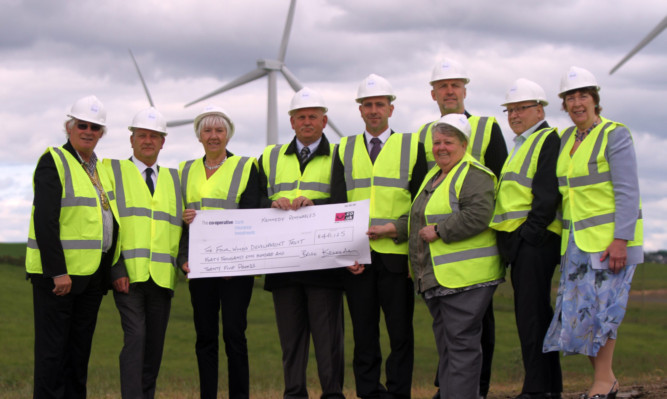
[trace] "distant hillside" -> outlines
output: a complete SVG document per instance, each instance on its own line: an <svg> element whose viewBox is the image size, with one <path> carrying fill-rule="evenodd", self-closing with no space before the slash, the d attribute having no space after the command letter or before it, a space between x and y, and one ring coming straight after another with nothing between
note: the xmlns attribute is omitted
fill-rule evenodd
<svg viewBox="0 0 667 399"><path fill-rule="evenodd" d="M26 243L0 243L0 264L7 264L19 266L25 266Z"/></svg>

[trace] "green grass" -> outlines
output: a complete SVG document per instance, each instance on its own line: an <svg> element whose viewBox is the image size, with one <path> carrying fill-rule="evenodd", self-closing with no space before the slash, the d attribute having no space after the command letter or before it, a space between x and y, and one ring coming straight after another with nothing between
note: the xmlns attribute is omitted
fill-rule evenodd
<svg viewBox="0 0 667 399"><path fill-rule="evenodd" d="M25 280L24 268L0 264L0 347L0 396L8 399L30 397L32 393L33 331L31 284ZM617 375L624 385L665 380L665 364L664 358L667 348L664 338L667 327L667 302L640 301L632 299L626 318L620 329L614 362ZM195 335L186 281L178 280L167 334L164 357L158 384L158 398L198 398L198 377L194 348ZM251 371L251 394L256 398L280 398L282 391L281 353L276 329L271 295L263 290L263 279L257 279L249 311L248 339ZM111 295L106 295L100 310L89 369L89 398L119 398L118 355L122 345L122 333L118 314ZM514 322L511 285L507 283L500 286L494 297L497 341L494 360L491 393L497 398L518 393L523 378L519 343ZM415 336L415 365L413 383L413 398L429 398L434 392L432 385L437 358L431 326L431 318L423 301L417 297L414 320ZM588 385L592 375L588 359L583 356L561 357L566 390L581 391ZM632 289L664 289L667 285L667 265L646 264L637 269ZM354 398L354 379L352 373L352 358L351 323L346 318L346 363L345 386L347 398ZM319 394L315 360L312 350L308 373L311 397ZM25 244L0 244L0 255L24 256ZM226 398L226 360L221 349L220 396ZM385 358L388 351L388 338L383 334L382 342ZM557 286L558 275L553 279Z"/></svg>

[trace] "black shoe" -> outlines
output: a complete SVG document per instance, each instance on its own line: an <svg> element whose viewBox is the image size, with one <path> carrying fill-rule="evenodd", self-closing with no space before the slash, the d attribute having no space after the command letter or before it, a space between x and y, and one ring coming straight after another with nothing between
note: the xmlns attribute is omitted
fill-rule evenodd
<svg viewBox="0 0 667 399"><path fill-rule="evenodd" d="M432 399L440 399L440 390L438 389L434 396L433 395Z"/></svg>
<svg viewBox="0 0 667 399"><path fill-rule="evenodd" d="M617 380L616 382L615 380L610 390L607 394L598 394L591 396L590 397L586 396L587 399L616 399L618 391L618 389L615 389L617 384Z"/></svg>

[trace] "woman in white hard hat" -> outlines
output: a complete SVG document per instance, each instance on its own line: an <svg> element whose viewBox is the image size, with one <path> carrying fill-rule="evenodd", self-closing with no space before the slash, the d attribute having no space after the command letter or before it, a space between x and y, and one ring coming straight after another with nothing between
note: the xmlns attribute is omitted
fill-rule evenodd
<svg viewBox="0 0 667 399"><path fill-rule="evenodd" d="M557 168L560 190L563 197L563 225L561 251L561 278L554 316L544 342L544 351L563 351L566 355L579 353L589 356L594 369L594 381L584 398L615 398L620 387L612 369L612 359L618 328L624 316L631 282L636 264L643 262L643 233L636 159L631 134L625 126L601 117L599 87L593 75L583 68L571 67L562 78L559 96L563 99L563 108L569 115L575 125L563 131Z"/></svg>
<svg viewBox="0 0 667 399"><path fill-rule="evenodd" d="M106 111L101 102L93 95L78 100L72 107L65 125L67 143L60 147L49 147L40 159L34 174L34 200L26 256L26 269L33 286L35 331L34 370L34 398L85 398L88 364L98 312L103 296L110 287L110 269L120 257L120 247L117 243L119 220L116 204L107 193L112 190L111 180L94 151L99 141L106 131Z"/></svg>
<svg viewBox="0 0 667 399"><path fill-rule="evenodd" d="M234 278L226 277L200 278L188 280L196 333L196 352L199 370L201 398L216 398L218 387L218 342L220 317L222 313L223 338L227 358L229 398L249 398L249 370L247 345L245 333L247 325L247 310L251 299L254 276L239 276ZM236 156L227 150L227 145L234 133L234 124L225 111L220 107L209 105L195 118L194 125L195 134L206 152L203 158L182 162L179 169L184 201L186 205L183 217L185 223L190 224L196 216L197 210L251 208L259 208L259 192L257 167L255 158ZM184 272L189 274L188 255L188 229L185 228L182 236L178 262Z"/></svg>
<svg viewBox="0 0 667 399"><path fill-rule="evenodd" d="M504 268L501 264L497 249L494 231L488 227L493 215L495 175L466 152L471 129L466 116L462 114L447 114L433 126L433 154L437 165L427 174L411 208L408 221L405 216L395 225L372 226L369 230L371 236L392 237L399 241L409 240L409 255L416 289L424 298L434 320L433 327L439 357L438 378L441 398L466 399L479 397L478 393L482 359L481 346L482 319L497 286L504 281Z"/></svg>

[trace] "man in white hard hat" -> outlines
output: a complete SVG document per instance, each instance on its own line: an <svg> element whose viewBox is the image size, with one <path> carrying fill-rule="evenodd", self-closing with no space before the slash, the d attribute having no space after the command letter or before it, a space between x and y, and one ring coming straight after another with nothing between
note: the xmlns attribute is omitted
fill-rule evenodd
<svg viewBox="0 0 667 399"><path fill-rule="evenodd" d="M370 224L371 264L361 265L357 263L349 268L344 278L344 286L353 327L355 346L353 364L357 396L361 398L377 398L381 397L410 398L414 355L414 340L412 323L414 308L414 286L408 270L407 242L399 244L389 237L380 238L372 230L376 226L394 222L400 217L408 214L412 200L418 191L427 170L423 146L416 135L395 133L389 127L389 119L393 113L395 96L389 81L372 73L362 81L358 88L356 101L365 126L364 133L342 138L337 155L344 165L347 201L370 199ZM384 313L391 351L386 362L386 384L381 384L382 355L380 347L380 310ZM371 182L364 186L361 181Z"/></svg>
<svg viewBox="0 0 667 399"><path fill-rule="evenodd" d="M460 63L455 60L445 58L438 61L433 69L430 82L432 99L438 104L441 116L454 113L463 114L467 116L472 129L467 152L488 168L498 177L507 156L507 148L499 125L494 117L475 116L466 111L464 101L467 95L466 85L471 81L467 72ZM491 303L484 317L482 339L483 362L480 383L480 396L486 397L490 385L491 366L495 342L495 322L493 312L493 303ZM430 122L421 126L415 134L419 135L420 142L424 143L429 168L434 165L434 157L432 151L432 128L436 122Z"/></svg>
<svg viewBox="0 0 667 399"><path fill-rule="evenodd" d="M523 388L517 399L561 398L562 380L558 352L542 353L542 342L553 316L551 304L551 282L555 268L560 260L560 241L561 223L557 216L561 201L556 172L556 167L560 145L560 139L556 128L550 128L545 119L544 107L548 104L544 90L536 83L526 79L517 79L507 92L504 104L510 127L516 135L513 148L504 166L497 186L495 210L490 227L496 230L499 250L504 261L511 266L511 277L514 294L515 317L520 340L525 374Z"/></svg>
<svg viewBox="0 0 667 399"><path fill-rule="evenodd" d="M153 398L160 366L176 276L175 264L181 233L183 206L177 170L158 166L157 160L167 135L165 117L151 106L137 113L128 129L132 132L129 139L134 154L126 160L104 160L105 165L112 176L114 191L122 226L120 237L121 257L112 272L115 302L120 314L124 337L124 345L119 357L122 398Z"/></svg>
<svg viewBox="0 0 667 399"><path fill-rule="evenodd" d="M308 398L306 372L311 335L313 340L323 398L344 398L342 393L344 369L343 336L342 276L345 269L333 269L267 275L265 279L265 289L272 292L281 346L285 388L284 398ZM295 94L291 101L289 113L291 125L295 132L295 137L289 144L267 146L259 160L261 200L262 206L286 210L321 204L346 202L341 163L334 164L335 145L329 143L323 131L327 123L327 108L321 95L306 87Z"/></svg>
<svg viewBox="0 0 667 399"><path fill-rule="evenodd" d="M76 100L65 123L67 143L60 147L49 147L39 160L34 175L34 197L26 255L26 270L33 286L35 331L34 376L34 398L85 398L88 364L98 312L103 296L110 286L109 272L120 256L120 247L117 243L119 218L112 192L111 179L94 152L96 146L106 131L106 111L102 103L93 95Z"/></svg>

